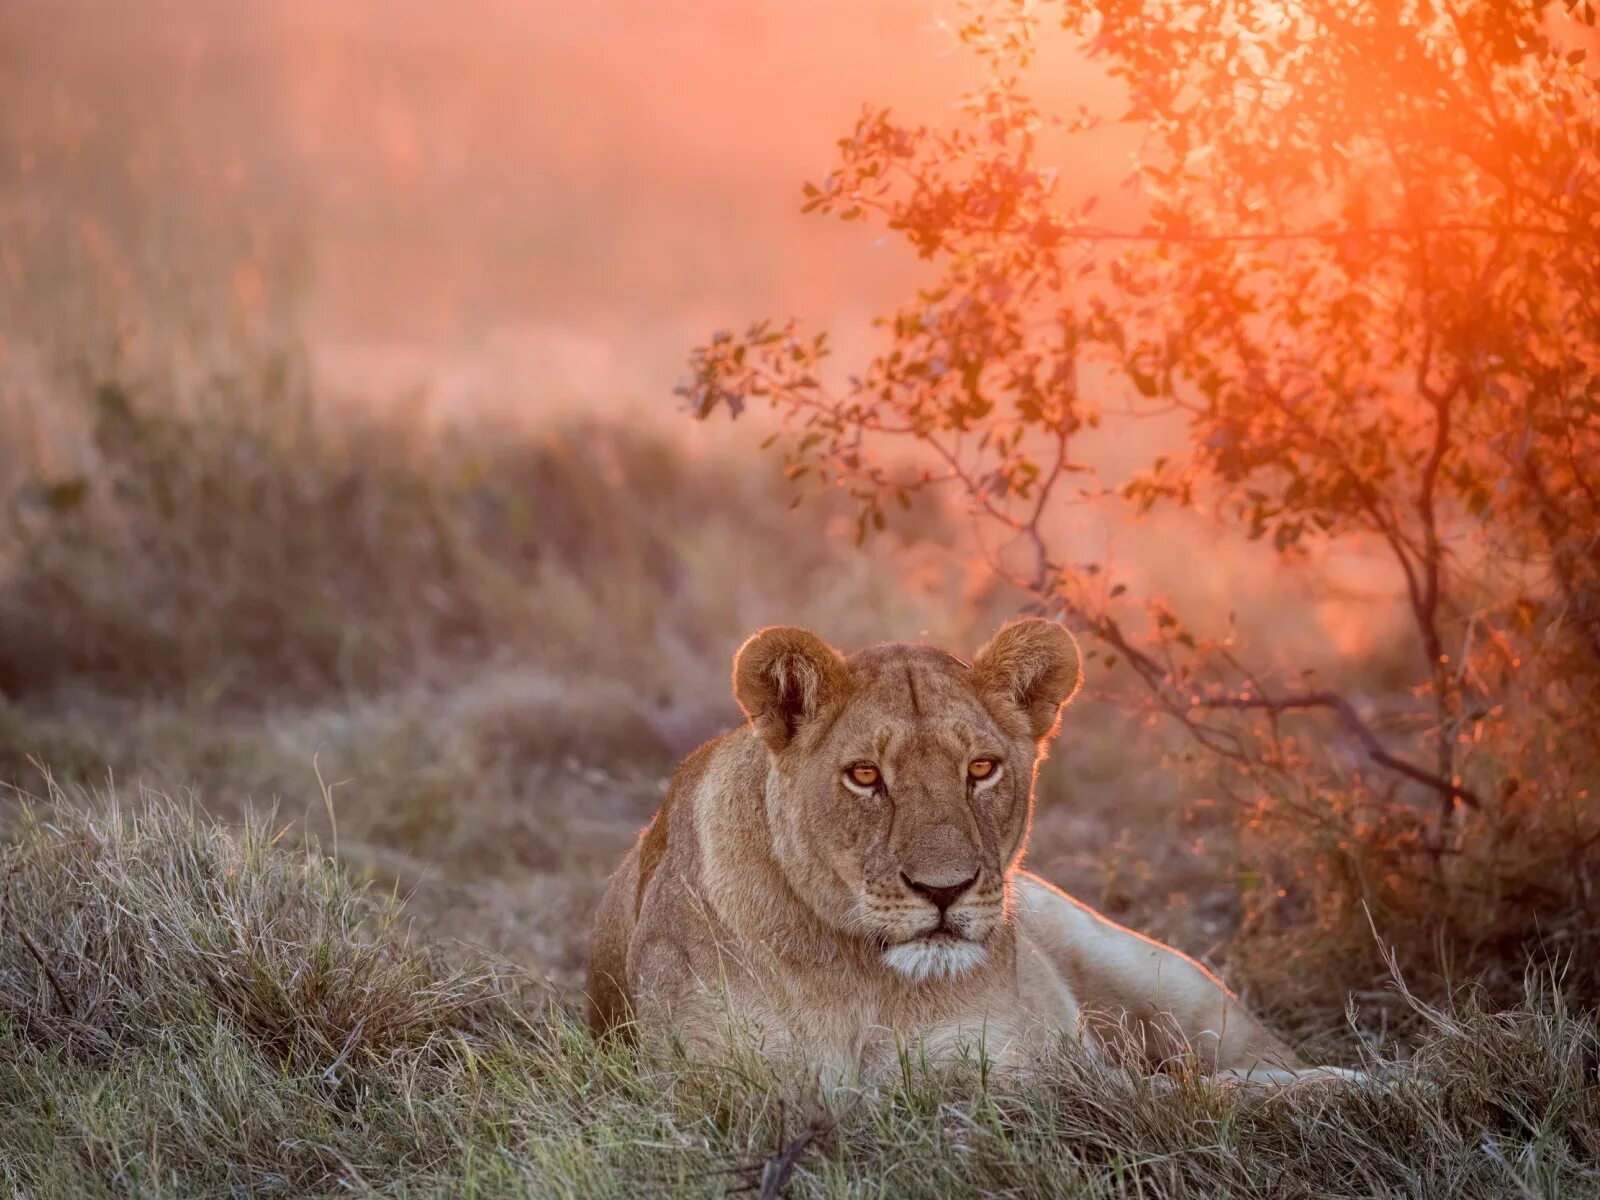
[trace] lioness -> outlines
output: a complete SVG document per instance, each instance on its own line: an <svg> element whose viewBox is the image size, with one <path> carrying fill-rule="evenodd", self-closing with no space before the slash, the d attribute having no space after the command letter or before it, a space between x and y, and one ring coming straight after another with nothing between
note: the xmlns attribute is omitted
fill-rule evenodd
<svg viewBox="0 0 1600 1200"><path fill-rule="evenodd" d="M1026 618L1003 627L969 665L934 647L889 643L845 657L806 629L769 627L749 639L736 655L732 685L749 723L699 748L678 768L660 809L608 884L593 928L588 985L591 1025L600 1032L632 1019L647 1036L674 1032L689 1044L722 1045L732 1024L755 1033L765 1052L797 1058L837 1078L871 1078L897 1062L897 1039L911 1040L933 1059L979 1041L990 1058L1018 1062L1062 1031L1137 1050L1151 1067L1190 1050L1208 1071L1279 1082L1299 1075L1294 1055L1194 959L1110 921L1017 865L1028 836L1036 771L1063 707L1081 685L1080 657L1072 634L1052 621Z"/></svg>

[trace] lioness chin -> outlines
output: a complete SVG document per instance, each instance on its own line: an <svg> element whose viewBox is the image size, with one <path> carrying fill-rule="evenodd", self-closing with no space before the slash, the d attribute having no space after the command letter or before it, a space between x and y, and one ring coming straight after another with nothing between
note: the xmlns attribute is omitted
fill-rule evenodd
<svg viewBox="0 0 1600 1200"><path fill-rule="evenodd" d="M653 1038L671 1034L706 1049L723 1046L730 1023L755 1032L764 1050L845 1078L865 1078L894 1067L899 1042L913 1039L933 1059L979 1041L990 1058L1019 1063L1063 1033L1140 1056L1151 1068L1182 1054L1218 1074L1277 1082L1305 1074L1289 1051L1202 966L1172 948L1123 928L1018 867L1029 833L1036 769L1082 674L1076 641L1057 623L1028 618L1005 626L969 664L933 647L891 643L844 656L805 629L769 628L748 639L734 660L733 691L750 722L694 751L677 770L662 806L609 882L593 929L588 985L591 1025L599 1032L623 1025Z"/></svg>

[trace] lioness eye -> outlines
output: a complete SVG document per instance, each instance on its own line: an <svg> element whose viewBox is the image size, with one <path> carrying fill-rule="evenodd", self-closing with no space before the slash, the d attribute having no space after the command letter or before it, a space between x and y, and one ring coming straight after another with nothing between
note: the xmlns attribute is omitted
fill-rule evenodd
<svg viewBox="0 0 1600 1200"><path fill-rule="evenodd" d="M853 765L847 769L847 773L853 782L862 787L871 787L876 785L880 778L880 773L874 765L865 763Z"/></svg>
<svg viewBox="0 0 1600 1200"><path fill-rule="evenodd" d="M998 764L993 759L981 758L972 761L969 765L969 776L974 779L984 779L992 775Z"/></svg>

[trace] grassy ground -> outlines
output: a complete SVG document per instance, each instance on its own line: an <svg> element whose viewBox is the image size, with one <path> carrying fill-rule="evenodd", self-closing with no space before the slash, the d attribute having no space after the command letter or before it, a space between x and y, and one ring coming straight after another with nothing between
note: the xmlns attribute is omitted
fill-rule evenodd
<svg viewBox="0 0 1600 1200"><path fill-rule="evenodd" d="M1514 1012L1419 1010L1426 1027L1406 1064L1368 1062L1389 1081L1382 1089L1251 1094L1185 1076L1153 1082L1096 1066L1065 1047L1025 1088L990 1085L976 1068L931 1075L909 1059L900 1080L876 1093L819 1099L747 1062L724 1065L649 1059L623 1046L597 1046L535 977L414 936L399 902L358 886L322 852L289 846L270 820L225 830L187 805L122 805L105 795L91 816L72 806L24 811L4 854L7 936L0 944L0 1178L18 1195L560 1195L719 1194L741 1188L814 1196L1083 1195L1430 1195L1479 1196L1600 1194L1600 1037L1538 986Z"/></svg>
<svg viewBox="0 0 1600 1200"><path fill-rule="evenodd" d="M0 476L12 501L0 545L0 852L0 1181L15 1195L587 1195L787 1188L790 1195L1600 1195L1600 1049L1594 1016L1566 1008L1558 986L1538 975L1519 1008L1413 1002L1395 988L1307 975L1237 939L1257 869L1241 857L1241 814L1167 768L1168 739L1091 700L1075 707L1042 784L1031 864L1092 903L1212 961L1317 1054L1382 1067L1383 1091L1256 1096L1181 1077L1158 1085L1103 1070L1066 1049L1026 1088L990 1086L976 1068L933 1077L911 1065L892 1090L824 1101L756 1064L659 1061L591 1041L575 1020L588 922L605 877L658 801L676 758L736 718L726 681L729 655L748 630L771 620L810 622L845 646L910 635L970 649L1013 606L945 550L953 532L936 512L915 514L908 536L854 551L825 504L792 512L761 461L676 447L649 433L604 424L420 430L412 417L367 420L312 404L291 363L271 361L179 394L110 381L59 394L52 417L68 436L47 454L25 437L0 438Z"/></svg>

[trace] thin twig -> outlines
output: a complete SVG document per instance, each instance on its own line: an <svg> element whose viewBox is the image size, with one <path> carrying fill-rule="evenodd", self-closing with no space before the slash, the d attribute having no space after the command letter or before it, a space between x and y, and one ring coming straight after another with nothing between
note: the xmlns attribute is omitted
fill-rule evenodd
<svg viewBox="0 0 1600 1200"><path fill-rule="evenodd" d="M75 1011L75 1005L68 999L67 995L54 971L30 936L20 924L13 922L21 942L38 964L64 1012L70 1015Z"/></svg>
<svg viewBox="0 0 1600 1200"><path fill-rule="evenodd" d="M815 1126L801 1132L782 1152L767 1159L763 1165L760 1184L760 1200L778 1200L786 1187L801 1154L816 1136Z"/></svg>
<svg viewBox="0 0 1600 1200"><path fill-rule="evenodd" d="M1250 233L1178 233L1147 231L1119 231L1088 227L1075 227L1062 230L1064 238L1093 241L1217 244L1234 243L1266 243L1288 241L1336 241L1365 238L1385 239L1410 238L1458 233L1490 233L1551 238L1575 241L1580 240L1568 231L1539 226L1513 226L1477 222L1447 223L1429 225L1331 229L1327 230L1279 230Z"/></svg>

